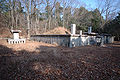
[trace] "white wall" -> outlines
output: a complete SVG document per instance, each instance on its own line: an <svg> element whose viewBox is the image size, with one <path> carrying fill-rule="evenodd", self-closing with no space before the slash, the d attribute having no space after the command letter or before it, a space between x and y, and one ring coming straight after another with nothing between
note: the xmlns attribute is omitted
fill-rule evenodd
<svg viewBox="0 0 120 80"><path fill-rule="evenodd" d="M96 44L96 36L71 36L70 39L70 47L82 46L87 45L92 45Z"/></svg>
<svg viewBox="0 0 120 80"><path fill-rule="evenodd" d="M13 38L15 39L19 39L19 33L13 33Z"/></svg>

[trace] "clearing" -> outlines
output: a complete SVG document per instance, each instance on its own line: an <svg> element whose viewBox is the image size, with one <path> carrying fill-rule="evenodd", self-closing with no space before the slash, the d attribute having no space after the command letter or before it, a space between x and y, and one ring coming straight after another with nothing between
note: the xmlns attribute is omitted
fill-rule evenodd
<svg viewBox="0 0 120 80"><path fill-rule="evenodd" d="M116 42L113 44L109 44L104 46L106 47L90 46L84 46L72 48L65 47L61 47L56 45L48 44L40 42L27 41L27 43L23 44L9 44L4 40L0 40L0 80L120 80L120 42Z"/></svg>

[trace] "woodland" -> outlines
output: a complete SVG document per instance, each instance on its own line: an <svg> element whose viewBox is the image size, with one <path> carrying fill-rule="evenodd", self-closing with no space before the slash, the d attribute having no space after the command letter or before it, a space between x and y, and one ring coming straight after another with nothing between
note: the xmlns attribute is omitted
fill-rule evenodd
<svg viewBox="0 0 120 80"><path fill-rule="evenodd" d="M69 29L70 29L71 24L76 24L77 26L77 33L79 33L79 30L83 30L83 32L87 31L88 27L91 26L92 26L92 31L94 32L101 33L105 33L113 35L118 37L119 39L120 33L120 11L119 0L97 0L95 3L97 4L95 9L91 8L91 6L87 5L80 0L0 0L0 27L5 27L11 29L17 29L21 28L25 30L27 33L28 37L32 34L41 34L50 30L57 27L63 27Z"/></svg>

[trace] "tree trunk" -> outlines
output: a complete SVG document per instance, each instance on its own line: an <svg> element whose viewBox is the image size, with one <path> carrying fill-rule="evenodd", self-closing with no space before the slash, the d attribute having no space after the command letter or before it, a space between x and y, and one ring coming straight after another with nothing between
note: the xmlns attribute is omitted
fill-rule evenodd
<svg viewBox="0 0 120 80"><path fill-rule="evenodd" d="M51 15L49 15L49 31L51 27Z"/></svg>
<svg viewBox="0 0 120 80"><path fill-rule="evenodd" d="M47 29L47 21L45 24L45 30L44 30L46 33Z"/></svg>
<svg viewBox="0 0 120 80"><path fill-rule="evenodd" d="M17 25L18 21L18 15L16 15L16 27L18 27L18 23Z"/></svg>
<svg viewBox="0 0 120 80"><path fill-rule="evenodd" d="M65 0L63 3L63 29L65 26Z"/></svg>
<svg viewBox="0 0 120 80"><path fill-rule="evenodd" d="M26 5L27 9L27 27L28 25L27 29L28 39L30 38L30 24L29 11L29 7L30 1L28 0Z"/></svg>
<svg viewBox="0 0 120 80"><path fill-rule="evenodd" d="M27 21L28 29L27 27L28 31L28 38L30 38L30 26L29 21L30 23L29 18L29 12L27 15Z"/></svg>
<svg viewBox="0 0 120 80"><path fill-rule="evenodd" d="M37 17L36 15L35 27L35 34L37 34Z"/></svg>
<svg viewBox="0 0 120 80"><path fill-rule="evenodd" d="M21 13L19 16L19 26L22 27L22 26L21 23L22 25L21 21L22 17L21 19L22 15Z"/></svg>
<svg viewBox="0 0 120 80"><path fill-rule="evenodd" d="M11 12L12 22L12 28L11 26L12 30L14 26L14 20L13 11L13 7Z"/></svg>
<svg viewBox="0 0 120 80"><path fill-rule="evenodd" d="M63 29L65 25L65 19L64 21L65 17L64 19L65 13L65 8L63 8Z"/></svg>

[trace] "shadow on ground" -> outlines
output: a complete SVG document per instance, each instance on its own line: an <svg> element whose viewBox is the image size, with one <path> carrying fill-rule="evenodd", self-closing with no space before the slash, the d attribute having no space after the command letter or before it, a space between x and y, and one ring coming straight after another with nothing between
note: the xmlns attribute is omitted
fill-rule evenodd
<svg viewBox="0 0 120 80"><path fill-rule="evenodd" d="M3 45L0 45L0 55L1 55L5 54L3 55L8 54L12 54L13 52L13 50Z"/></svg>
<svg viewBox="0 0 120 80"><path fill-rule="evenodd" d="M120 78L120 62L119 58L120 54L120 50L117 48L107 48L93 46L79 47L73 48L61 47L43 46L39 46L39 47L35 49L40 51L38 52L31 52L24 50L18 51L14 51L6 46L0 45L0 80L56 80L60 79L61 80L78 80L76 79L83 80L119 80Z"/></svg>

